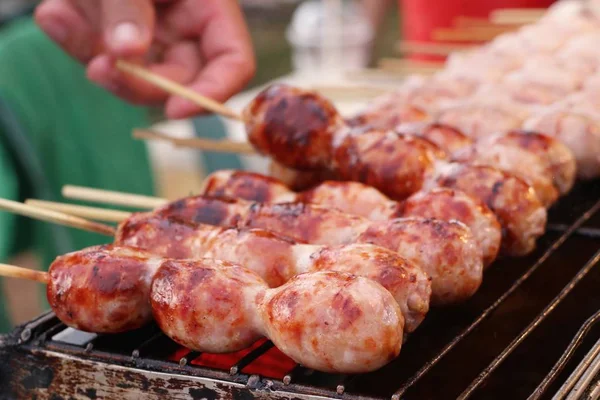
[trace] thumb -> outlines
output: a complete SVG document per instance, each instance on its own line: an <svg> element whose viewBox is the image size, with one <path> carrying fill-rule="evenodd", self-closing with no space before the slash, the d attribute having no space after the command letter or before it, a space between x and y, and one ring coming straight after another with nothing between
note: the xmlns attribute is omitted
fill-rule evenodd
<svg viewBox="0 0 600 400"><path fill-rule="evenodd" d="M123 57L128 58L142 56L149 50L152 41L155 19L155 12L152 0L102 0L102 29L107 52L116 57Z"/></svg>

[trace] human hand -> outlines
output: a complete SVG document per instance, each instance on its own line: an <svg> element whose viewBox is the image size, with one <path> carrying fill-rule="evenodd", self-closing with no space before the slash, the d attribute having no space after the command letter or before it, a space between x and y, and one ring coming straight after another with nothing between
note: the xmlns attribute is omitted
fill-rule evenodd
<svg viewBox="0 0 600 400"><path fill-rule="evenodd" d="M144 65L151 71L185 85L195 91L218 101L224 101L241 90L254 74L256 68L251 42L240 7L235 0L44 0L36 9L35 18L42 30L68 53L86 66L88 78L120 97L137 104L155 104L165 102L166 115L170 118L183 118L202 112L199 107L179 97L171 96L147 83L117 70L114 63L118 57Z"/></svg>

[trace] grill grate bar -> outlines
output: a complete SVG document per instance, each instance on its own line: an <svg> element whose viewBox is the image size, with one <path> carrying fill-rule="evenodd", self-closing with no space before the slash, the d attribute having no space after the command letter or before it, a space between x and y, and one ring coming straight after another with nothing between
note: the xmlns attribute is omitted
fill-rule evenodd
<svg viewBox="0 0 600 400"><path fill-rule="evenodd" d="M137 348L132 351L132 357L134 358L138 358L141 356L145 356L147 350L149 350L151 346L162 338L166 338L166 336L161 332L159 332L154 335L148 339L142 342Z"/></svg>
<svg viewBox="0 0 600 400"><path fill-rule="evenodd" d="M575 234L586 237L594 239L600 238L600 229L598 228L582 227L577 229L574 233ZM546 231L549 232L556 232L561 233L567 231L570 225L564 224L548 224Z"/></svg>
<svg viewBox="0 0 600 400"><path fill-rule="evenodd" d="M469 397L486 379L490 375L538 326L573 289L589 272L597 264L600 259L600 251L598 251L584 266L570 282L563 289L559 294L528 326L518 337L497 356L465 390L459 397L459 399L465 399Z"/></svg>
<svg viewBox="0 0 600 400"><path fill-rule="evenodd" d="M230 374L234 375L243 370L247 366L269 350L275 346L271 341L267 341L261 345L257 348L252 351L241 359L235 365L230 368Z"/></svg>
<svg viewBox="0 0 600 400"><path fill-rule="evenodd" d="M559 400L565 398L568 394L570 399L578 399L583 395L584 389L589 386L592 379L600 370L600 340L598 340L594 346L584 358L580 365L574 370L565 383L556 394L553 399Z"/></svg>
<svg viewBox="0 0 600 400"><path fill-rule="evenodd" d="M37 318L33 321L27 324L22 331L19 339L21 342L25 342L29 341L31 337L37 333L48 329L49 326L54 326L56 319L55 314L50 311Z"/></svg>
<svg viewBox="0 0 600 400"><path fill-rule="evenodd" d="M569 399L577 400L583 395L585 390L589 388L592 383L592 381L596 375L600 370L600 354L597 355L592 364L587 371L583 375L580 380L574 388L569 396ZM592 395L585 398L592 400ZM596 387L598 383L597 381Z"/></svg>
<svg viewBox="0 0 600 400"><path fill-rule="evenodd" d="M563 370L570 359L574 356L575 352L583 342L586 336L596 323L600 322L600 309L584 323L571 342L564 353L553 367L550 372L531 395L528 400L537 400L543 395L556 378Z"/></svg>
<svg viewBox="0 0 600 400"><path fill-rule="evenodd" d="M63 323L59 321L59 322L52 326L48 329L43 332L38 338L38 343L42 343L51 340L51 338L61 331L67 329L67 326Z"/></svg>
<svg viewBox="0 0 600 400"><path fill-rule="evenodd" d="M598 380L592 390L590 391L589 396L589 400L596 400L600 399L600 380Z"/></svg>
<svg viewBox="0 0 600 400"><path fill-rule="evenodd" d="M448 353L463 339L466 337L478 326L534 273L567 239L600 209L600 200L578 218L546 251L534 264L530 269L526 272L504 293L491 305L487 308L466 328L446 345L442 349L438 354L425 364L403 385L392 395L392 400L399 400L403 394L426 374Z"/></svg>
<svg viewBox="0 0 600 400"><path fill-rule="evenodd" d="M305 368L299 364L294 367L295 368L283 377L283 381L284 385L288 385L294 382L295 384L294 379L299 377L302 376L309 376L313 374L315 370Z"/></svg>
<svg viewBox="0 0 600 400"><path fill-rule="evenodd" d="M113 353L123 355L130 357L135 349L139 347L139 343L144 341L160 332L159 328L155 324L150 324L133 331L128 331L120 334L118 342L114 340L114 335L110 334L100 334L90 342L97 351L101 351L107 353Z"/></svg>
<svg viewBox="0 0 600 400"><path fill-rule="evenodd" d="M191 351L184 356L180 358L179 363L180 366L186 366L188 363L201 356L202 352L193 351Z"/></svg>

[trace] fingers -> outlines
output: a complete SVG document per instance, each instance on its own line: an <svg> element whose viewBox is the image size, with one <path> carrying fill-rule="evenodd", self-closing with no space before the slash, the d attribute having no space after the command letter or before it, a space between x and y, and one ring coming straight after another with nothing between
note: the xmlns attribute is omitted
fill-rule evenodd
<svg viewBox="0 0 600 400"><path fill-rule="evenodd" d="M114 59L106 55L97 56L89 65L87 72L88 78L118 96L134 103L141 104L155 104L166 101L168 94L152 85L141 80L119 71L114 66ZM182 84L187 84L197 75L200 68L200 54L194 42L181 42L166 49L163 62L151 65L147 67L150 71Z"/></svg>
<svg viewBox="0 0 600 400"><path fill-rule="evenodd" d="M224 101L242 89L254 75L256 68L251 41L242 13L236 1L232 0L188 0L182 2L170 10L165 17L164 25L171 30L179 29L179 34L185 36L192 35L199 38L199 46L201 55L205 63L203 68L189 87L198 92L219 101ZM175 97L169 99L166 105L167 116L171 118L183 118L202 112L200 108L181 98Z"/></svg>
<svg viewBox="0 0 600 400"><path fill-rule="evenodd" d="M251 59L240 57L236 55L228 55L211 60L202 70L192 84L187 86L197 92L220 102L224 102L235 93L240 92L254 74L254 65ZM180 97L173 96L168 99L165 107L165 111L167 116L175 119L189 117L204 112L200 107Z"/></svg>
<svg viewBox="0 0 600 400"><path fill-rule="evenodd" d="M37 23L43 31L65 51L73 57L81 62L86 63L100 50L101 44L96 34L93 26L88 22L83 14L79 11L75 5L67 0L45 0L36 8L35 15L35 19Z"/></svg>
<svg viewBox="0 0 600 400"><path fill-rule="evenodd" d="M127 58L139 56L143 56L149 50L152 40L155 21L154 3L150 0L102 0L102 26L103 36L109 53L114 56Z"/></svg>
<svg viewBox="0 0 600 400"><path fill-rule="evenodd" d="M166 100L168 95L151 85L116 70L114 64L117 57L148 65L152 45L167 46L160 63L150 64L149 69L179 83L188 84L192 89L222 102L243 88L253 75L256 68L250 38L237 0L102 0L98 1L80 0L44 0L36 11L35 18L41 28L69 54L87 65L88 78L117 95L132 102L150 104ZM203 110L179 98L168 98L167 113L171 118L179 118L193 115ZM157 12L161 20L155 28Z"/></svg>

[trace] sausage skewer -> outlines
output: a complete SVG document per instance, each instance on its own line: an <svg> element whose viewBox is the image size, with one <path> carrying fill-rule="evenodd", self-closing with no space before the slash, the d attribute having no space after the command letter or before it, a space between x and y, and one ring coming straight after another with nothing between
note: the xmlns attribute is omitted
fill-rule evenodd
<svg viewBox="0 0 600 400"><path fill-rule="evenodd" d="M271 287L278 287L301 273L325 270L343 272L367 277L379 283L392 293L405 316L407 333L414 331L424 318L429 309L429 303L432 292L430 278L417 264L406 259L392 250L370 244L352 244L333 246L314 245L297 243L262 229L246 229L224 228L207 225L190 226L174 220L138 214L122 224L115 238L115 243L142 248L160 256L181 259L211 258L238 263L259 275Z"/></svg>
<svg viewBox="0 0 600 400"><path fill-rule="evenodd" d="M378 282L393 294L405 317L407 333L414 331L427 314L432 290L429 276L415 263L403 258L394 251L367 243L361 243L333 246L313 245L296 243L282 236L260 229L223 228L202 224L194 226L167 218L161 218L146 214L137 214L121 224L116 234L114 244L128 246L149 252L156 256L177 259L196 259L211 258L239 264L259 275L271 287L278 287L300 273L328 270L361 275ZM34 216L38 211L30 206L22 204L22 208L33 210L28 214ZM74 211L81 212L83 208L77 207Z"/></svg>
<svg viewBox="0 0 600 400"><path fill-rule="evenodd" d="M331 103L311 92L280 85L275 85L260 93L244 110L243 115L250 141L260 152L269 154L284 165L303 169L332 169L344 179L363 182L373 186L395 199L402 199L417 191L425 185L457 188L485 202L495 212L507 234L504 247L509 255L521 255L532 251L535 246L535 241L543 232L546 220L546 214L534 192L526 184L515 177L488 169L466 166L459 168L451 164L437 163L430 149L409 140L398 140L398 136L388 132L372 131L358 135L351 133L344 126L344 122ZM148 77L146 72L138 76L144 79ZM460 179L462 175L468 176L470 180ZM446 176L448 171L452 171L452 176ZM162 85L167 91L170 85Z"/></svg>
<svg viewBox="0 0 600 400"><path fill-rule="evenodd" d="M422 268L432 279L432 304L439 305L455 303L469 298L481 284L483 268L482 252L467 226L457 221L450 222L421 218L406 218L377 222L321 207L298 203L276 204L263 204L196 196L171 203L150 213L137 213L121 224L117 236L119 240L137 240L128 244L147 247L153 251L171 251L172 256L178 251L191 251L185 247L190 244L201 246L206 239L192 239L206 234L207 229L199 225L206 224L230 228L235 227L244 229L253 228L265 229L300 242L330 246L339 246L359 243L380 246L398 253L402 257ZM172 229L168 235L157 234L168 229ZM258 260L265 256L263 252L256 256ZM193 233L189 233L190 228L186 224L192 224ZM224 254L228 254L226 245Z"/></svg>
<svg viewBox="0 0 600 400"><path fill-rule="evenodd" d="M357 182L348 182L327 181L309 190L297 193L290 190L282 183L273 178L245 171L222 170L209 175L204 181L200 193L208 196L227 197L245 200L273 203L300 202L317 204L336 208L350 214L359 215L374 221L382 221L402 217L415 217L434 218L445 221L457 220L468 226L483 252L485 266L489 265L496 257L500 248L501 228L495 216L485 204L457 190L447 189L436 189L418 192L403 202L393 201L376 189Z"/></svg>
<svg viewBox="0 0 600 400"><path fill-rule="evenodd" d="M326 372L352 373L373 371L386 364L399 354L402 342L404 319L397 304L387 290L369 279L349 274L327 271L300 275L281 287L271 289L254 273L236 264L211 259L191 260L160 259L138 249L110 245L93 247L59 257L51 265L48 273L33 274L17 267L1 267L0 275L35 279L46 283L49 303L59 319L71 327L96 333L117 333L141 327L154 317L161 330L173 340L195 351L212 352L231 352L246 348L262 337L268 337L283 352L302 365Z"/></svg>
<svg viewBox="0 0 600 400"><path fill-rule="evenodd" d="M333 246L355 243L370 243L396 251L403 257L417 264L432 278L432 304L447 304L461 301L471 296L480 285L483 266L482 254L468 227L461 223L419 218L407 218L376 222L323 207L301 203L270 204L245 202L200 196L195 196L171 203L150 213L136 214L120 226L119 231L127 233L128 226L135 226L138 220L145 221L149 218L171 218L196 224L206 224L229 227L266 229L301 242Z"/></svg>

